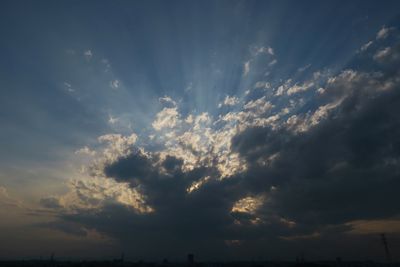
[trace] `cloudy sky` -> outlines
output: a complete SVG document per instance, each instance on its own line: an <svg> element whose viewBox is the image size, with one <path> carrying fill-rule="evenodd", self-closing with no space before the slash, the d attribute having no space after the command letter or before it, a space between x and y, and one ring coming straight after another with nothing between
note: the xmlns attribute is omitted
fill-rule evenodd
<svg viewBox="0 0 400 267"><path fill-rule="evenodd" d="M127 258L135 260L183 259L188 252L203 260L269 259L274 260L292 260L301 255L309 259L386 259L379 235L385 231L393 256L400 252L400 1L146 1L1 1L0 9L0 259L46 257L52 252L63 258L112 258L124 251Z"/></svg>

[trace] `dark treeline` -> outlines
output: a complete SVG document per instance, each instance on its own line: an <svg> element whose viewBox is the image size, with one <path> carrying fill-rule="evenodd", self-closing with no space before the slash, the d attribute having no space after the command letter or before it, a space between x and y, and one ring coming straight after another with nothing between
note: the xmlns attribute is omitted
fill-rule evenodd
<svg viewBox="0 0 400 267"><path fill-rule="evenodd" d="M392 263L385 263L370 261L350 261L352 262L332 261L306 262L274 262L270 261L266 262L256 261L221 262L170 262L167 260L160 262L145 262L141 261L133 262L117 260L105 261L73 261L29 260L18 260L13 261L0 261L0 266L3 267L176 267L243 267L320 267L400 267L400 262Z"/></svg>

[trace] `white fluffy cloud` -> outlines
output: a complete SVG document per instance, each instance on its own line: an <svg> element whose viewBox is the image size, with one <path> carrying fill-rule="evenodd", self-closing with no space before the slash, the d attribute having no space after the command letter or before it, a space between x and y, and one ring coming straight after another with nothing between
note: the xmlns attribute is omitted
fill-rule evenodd
<svg viewBox="0 0 400 267"><path fill-rule="evenodd" d="M257 196L249 196L241 199L236 202L233 206L231 210L233 212L240 212L244 213L255 214L258 209L263 205L266 199L266 195L261 195Z"/></svg>
<svg viewBox="0 0 400 267"><path fill-rule="evenodd" d="M120 81L116 79L111 81L110 82L110 87L113 89L118 89L120 86Z"/></svg>
<svg viewBox="0 0 400 267"><path fill-rule="evenodd" d="M255 56L257 56L261 54L267 54L272 56L275 55L273 48L268 46L255 46L250 49L252 54Z"/></svg>
<svg viewBox="0 0 400 267"><path fill-rule="evenodd" d="M273 106L271 102L266 100L266 98L265 96L256 100L252 100L246 103L243 107L246 110L251 110L256 114L261 115L270 110Z"/></svg>
<svg viewBox="0 0 400 267"><path fill-rule="evenodd" d="M361 51L366 51L373 43L373 41L370 41L368 42L361 47Z"/></svg>
<svg viewBox="0 0 400 267"><path fill-rule="evenodd" d="M239 98L238 98L234 96L229 96L227 95L222 103L219 103L218 107L221 108L223 106L233 106L238 104L239 102Z"/></svg>
<svg viewBox="0 0 400 267"><path fill-rule="evenodd" d="M165 97L160 97L159 100L160 103L163 104L171 104L172 106L176 106L177 104L172 98L168 96L163 96Z"/></svg>
<svg viewBox="0 0 400 267"><path fill-rule="evenodd" d="M169 108L165 108L156 115L156 119L152 124L153 128L158 131L163 130L161 129L167 128L171 129L178 125L180 122L180 115L178 112L177 107Z"/></svg>
<svg viewBox="0 0 400 267"><path fill-rule="evenodd" d="M390 47L386 47L386 48L380 50L375 53L374 58L374 59L378 61L382 61L383 60L389 56L391 52L391 48Z"/></svg>
<svg viewBox="0 0 400 267"><path fill-rule="evenodd" d="M376 36L376 38L377 40L386 38L391 30L393 29L391 28L390 28L383 26L378 32Z"/></svg>
<svg viewBox="0 0 400 267"><path fill-rule="evenodd" d="M137 140L137 135L133 133L134 134L132 134L128 136L124 136L120 134L108 134L98 137L99 142L107 144L106 148L102 151L103 157L106 160L111 162L114 161L120 157L125 156L131 152L131 149Z"/></svg>
<svg viewBox="0 0 400 267"><path fill-rule="evenodd" d="M90 60L93 56L93 54L91 50L90 49L85 51L84 52L83 54L86 59Z"/></svg>
<svg viewBox="0 0 400 267"><path fill-rule="evenodd" d="M248 61L244 63L243 70L243 76L247 76L250 70L250 61Z"/></svg>
<svg viewBox="0 0 400 267"><path fill-rule="evenodd" d="M96 151L92 150L87 146L83 146L85 147L78 149L79 150L75 151L75 154L81 155L85 155L94 156L96 155Z"/></svg>

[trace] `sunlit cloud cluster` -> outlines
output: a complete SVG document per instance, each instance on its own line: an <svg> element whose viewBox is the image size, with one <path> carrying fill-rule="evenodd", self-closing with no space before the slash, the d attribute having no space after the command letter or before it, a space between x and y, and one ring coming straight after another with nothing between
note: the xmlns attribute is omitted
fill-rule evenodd
<svg viewBox="0 0 400 267"><path fill-rule="evenodd" d="M249 56L243 65L242 79L249 85L243 93L224 94L217 103L214 112L184 108L180 99L167 95L158 98L159 107L143 132L139 129L123 133L116 132L100 135L95 144L84 146L76 150L75 156L83 159L80 176L72 179L68 184L69 192L63 195L44 197L40 202L44 208L58 211L61 218L90 226L122 240L132 241L115 229L119 227L106 218L111 214L128 229L145 239L140 229L149 225L166 236L190 232L190 242L194 242L200 233L211 240L215 238L231 247L241 246L249 240L276 238L282 241L311 240L322 238L333 231L343 234L373 232L379 223L367 222L374 217L367 211L360 215L350 210L340 211L331 203L338 201L353 201L346 189L351 188L364 173L359 167L369 160L361 148L353 146L348 140L353 138L354 126L375 118L370 114L377 112L374 101L395 94L400 85L399 73L387 73L385 69L389 64L398 64L399 46L379 46L395 29L382 28L375 39L362 46L356 54L377 65L373 70L350 67L337 71L326 69L312 72L300 79L295 77L273 82L266 75L258 76L251 74L257 67L259 57L264 57L266 70L278 62L278 55L271 46L251 46ZM371 143L370 149L382 153L385 163L375 160L375 171L392 182L392 177L382 166L397 167L398 155L391 148L381 151ZM375 133L360 126L361 135L367 140ZM110 115L107 121L111 126L121 122L118 118ZM109 84L114 90L120 86L117 79ZM306 72L310 65L297 68L297 72ZM379 117L375 123L380 126L387 117ZM379 183L371 177L366 183ZM331 191L342 195L340 200ZM359 209L360 201L353 205ZM391 110L384 110L394 116ZM386 216L394 216L393 212Z"/></svg>
<svg viewBox="0 0 400 267"><path fill-rule="evenodd" d="M154 208L145 204L146 195L141 192L140 183L134 188L127 183L120 183L108 178L104 171L106 167L138 151L161 173L168 174L168 170L163 165L168 158L174 158L182 162L178 167L180 172L189 173L200 168L216 169L193 181L185 190L189 194L198 190L212 180L218 181L245 173L248 169L248 162L232 146L232 140L237 136L252 128L268 128L277 132L284 130L296 134L305 133L331 116L342 104L346 99L362 88L362 94L373 97L381 91L390 90L399 84L397 76L387 78L380 72L365 72L348 69L334 75L323 72L314 72L309 80L296 82L289 79L273 87L267 80L256 81L253 90L263 89L265 94L255 98L239 96L227 96L218 105L219 109L224 106L230 108L216 116L205 112L200 114L190 113L185 115L181 113L178 102L169 96L158 98L162 108L156 115L151 125L153 129L149 139L159 147L150 149L137 145L138 137L137 132L127 136L119 134L110 134L99 136L98 141L103 144L100 151L86 146L76 151L77 154L83 154L93 158L89 166L83 167L83 171L94 179L90 181L74 181L71 185L79 199L87 206L98 207L105 201L111 200L131 206L139 212L151 212ZM254 214L265 199L264 195L257 198L248 197L237 201L231 211ZM264 168L269 168L280 155L279 151L274 153L260 155L256 162ZM252 60L264 54L271 57L276 56L272 47L252 47L251 52ZM395 48L389 47L374 54L374 60L378 60ZM321 104L305 112L298 111L310 101ZM382 28L377 35L377 40L386 38L389 28ZM249 72L250 60L244 66L244 74ZM278 108L276 103L279 98L286 104ZM91 56L90 49L84 55ZM361 50L365 51L368 48L364 45ZM115 122L115 118L110 117L110 121Z"/></svg>

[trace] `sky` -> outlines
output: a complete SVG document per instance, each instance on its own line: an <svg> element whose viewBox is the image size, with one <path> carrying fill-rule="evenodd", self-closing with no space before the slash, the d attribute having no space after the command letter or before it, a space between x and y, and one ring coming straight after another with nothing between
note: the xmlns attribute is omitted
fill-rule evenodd
<svg viewBox="0 0 400 267"><path fill-rule="evenodd" d="M19 259L48 257L53 251L59 259L112 259L124 252L128 260L184 260L188 252L200 260L292 260L301 255L310 260L332 259L385 261L385 253L379 234L385 232L393 258L400 254L400 11L400 1L208 1L121 1L16 1L0 2L0 259Z"/></svg>

